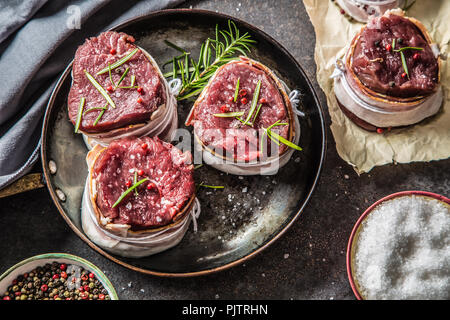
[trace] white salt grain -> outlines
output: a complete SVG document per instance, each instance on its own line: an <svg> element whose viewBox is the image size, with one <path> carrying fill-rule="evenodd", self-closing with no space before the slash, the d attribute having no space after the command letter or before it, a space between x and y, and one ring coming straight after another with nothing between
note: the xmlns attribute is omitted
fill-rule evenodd
<svg viewBox="0 0 450 320"><path fill-rule="evenodd" d="M361 225L358 241L355 247L354 266L354 277L358 282L361 295L367 299L386 300L427 299L450 299L450 207L437 200L421 196L405 196L384 202L372 211Z"/></svg>

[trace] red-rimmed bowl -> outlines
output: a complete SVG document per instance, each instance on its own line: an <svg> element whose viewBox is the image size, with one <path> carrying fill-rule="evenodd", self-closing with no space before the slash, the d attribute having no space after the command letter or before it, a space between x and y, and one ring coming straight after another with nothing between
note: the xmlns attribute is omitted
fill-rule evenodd
<svg viewBox="0 0 450 320"><path fill-rule="evenodd" d="M348 278L353 292L358 300L363 300L365 299L360 292L359 287L358 281L353 276L352 268L354 265L354 255L357 241L359 237L360 227L362 223L372 211L382 203L392 199L402 197L409 196L413 196L413 195L426 197L438 200L446 204L446 205L450 205L450 199L444 196L437 194L429 192L423 191L405 191L401 192L398 192L387 196L377 201L368 208L359 218L354 226L352 231L348 242L347 249L346 261Z"/></svg>

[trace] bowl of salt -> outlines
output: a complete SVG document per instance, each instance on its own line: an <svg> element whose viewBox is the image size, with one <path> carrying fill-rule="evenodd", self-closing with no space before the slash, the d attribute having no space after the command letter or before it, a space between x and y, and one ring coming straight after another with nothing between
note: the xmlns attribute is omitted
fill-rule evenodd
<svg viewBox="0 0 450 320"><path fill-rule="evenodd" d="M444 196L424 191L405 191L392 194L377 201L366 210L357 221L350 236L347 248L347 272L351 287L358 300L450 300L450 199Z"/></svg>

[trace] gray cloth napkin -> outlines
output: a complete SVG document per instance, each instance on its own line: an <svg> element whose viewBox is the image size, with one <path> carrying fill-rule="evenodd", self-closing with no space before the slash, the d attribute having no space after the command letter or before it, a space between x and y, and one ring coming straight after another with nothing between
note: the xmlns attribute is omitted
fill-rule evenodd
<svg viewBox="0 0 450 320"><path fill-rule="evenodd" d="M2 0L0 4L0 167L0 189L8 185L28 172L39 157L39 145L43 115L50 96L57 79L68 63L72 60L77 47L83 43L85 38L93 36L121 22L153 11L173 7L184 0L158 0L136 1L110 0L87 0L83 1L65 0Z"/></svg>

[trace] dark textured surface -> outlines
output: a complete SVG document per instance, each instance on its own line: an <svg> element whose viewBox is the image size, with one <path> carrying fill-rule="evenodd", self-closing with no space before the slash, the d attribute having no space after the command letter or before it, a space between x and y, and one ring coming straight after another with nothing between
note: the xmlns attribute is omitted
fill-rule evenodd
<svg viewBox="0 0 450 320"><path fill-rule="evenodd" d="M236 175L227 175L209 166L204 166L195 171L195 182L225 186L224 190L199 189L197 195L202 211L197 234L189 230L180 243L171 249L152 256L135 259L122 259L108 255L86 238L80 224L80 203L87 173L85 158L87 150L82 138L73 132L73 126L68 120L66 101L70 84L70 69L62 76L49 103L48 112L44 122L42 159L44 163L52 159L58 168L55 175L45 170L46 179L50 182L50 194L54 200L59 198L55 193L56 187L66 194L66 202L57 201L57 207L67 220L74 231L99 252L120 264L127 263L131 269L138 268L145 273L201 273L230 264L255 252L281 233L286 226L291 224L309 197L324 156L324 125L317 99L304 73L289 54L255 28L242 22L235 21L241 32L249 32L258 45L252 49L249 56L271 67L288 86L302 91L301 108L308 116L300 119L302 152L285 166L274 176L262 176L240 177ZM215 12L202 10L173 10L134 20L116 29L134 36L138 45L151 53L156 62L160 65L172 58L174 50L168 47L164 39L181 45L190 52L198 51L202 41L214 33L216 23L227 25L227 18ZM192 101L182 101L177 105L179 129L188 129L183 125L192 106ZM183 146L190 139L192 135L187 132L190 136L183 140ZM197 165L201 161L193 155ZM184 132L177 132L184 137Z"/></svg>
<svg viewBox="0 0 450 320"><path fill-rule="evenodd" d="M33 191L0 200L0 225L2 229L2 241L0 245L0 273L16 262L33 255L48 252L67 252L86 258L101 268L109 276L121 299L354 299L346 276L345 261L346 244L354 223L363 211L374 201L393 192L414 189L434 192L450 196L450 160L402 165L390 165L376 168L369 173L358 177L351 167L341 160L337 154L329 127L330 121L326 113L328 143L327 157L319 184L303 214L287 233L267 249L243 265L208 276L183 279L158 278L137 273L115 264L95 252L73 233L57 211L46 189ZM257 26L281 42L302 65L318 91L324 107L326 107L325 99L315 80L314 47L314 32L301 1L286 0L274 2L269 0L247 1L216 0L212 1L189 1L183 6L214 10L233 15Z"/></svg>

